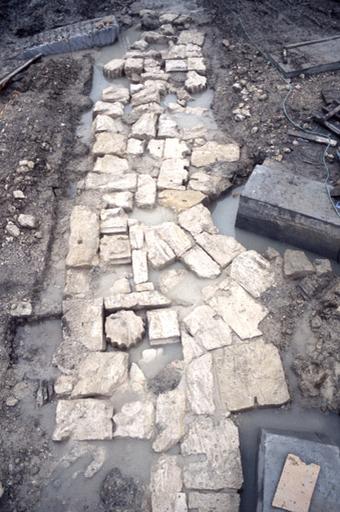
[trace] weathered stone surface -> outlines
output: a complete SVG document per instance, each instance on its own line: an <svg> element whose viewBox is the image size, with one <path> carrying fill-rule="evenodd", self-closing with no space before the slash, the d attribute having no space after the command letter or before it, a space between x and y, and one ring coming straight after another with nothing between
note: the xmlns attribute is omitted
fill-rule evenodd
<svg viewBox="0 0 340 512"><path fill-rule="evenodd" d="M239 508L240 500L239 494L235 493L210 493L190 492L188 496L188 505L190 510L193 509L198 511L196 512L239 512Z"/></svg>
<svg viewBox="0 0 340 512"><path fill-rule="evenodd" d="M68 339L70 343L76 344L80 342L90 351L101 351L105 349L105 341L103 331L103 300L100 298L95 300L71 299L63 301L63 334L64 340Z"/></svg>
<svg viewBox="0 0 340 512"><path fill-rule="evenodd" d="M214 292L212 297L207 300L209 304L237 334L242 339L252 338L261 335L262 333L258 326L268 313L267 308L261 304L257 303L241 286L230 278L227 278L219 284L219 289Z"/></svg>
<svg viewBox="0 0 340 512"><path fill-rule="evenodd" d="M103 71L104 75L108 78L118 78L123 76L124 70L125 60L123 59L113 59L110 61L104 66Z"/></svg>
<svg viewBox="0 0 340 512"><path fill-rule="evenodd" d="M212 198L217 197L224 192L233 186L228 177L222 175L215 172L207 173L202 171L198 171L190 175L190 178L188 186L191 189L202 192Z"/></svg>
<svg viewBox="0 0 340 512"><path fill-rule="evenodd" d="M177 257L181 256L190 249L191 249L194 244L194 242L187 234L183 229L173 222L166 222L161 224L156 228L158 233L161 237L171 248Z"/></svg>
<svg viewBox="0 0 340 512"><path fill-rule="evenodd" d="M179 137L179 133L177 124L172 118L165 114L161 114L159 118L158 131L158 137L160 138L164 138Z"/></svg>
<svg viewBox="0 0 340 512"><path fill-rule="evenodd" d="M142 174L138 176L137 189L135 197L136 205L141 208L153 208L155 204L156 198L156 183L154 179L150 175L146 174Z"/></svg>
<svg viewBox="0 0 340 512"><path fill-rule="evenodd" d="M188 433L184 439L181 446L181 451L184 456L200 455L205 456L203 460L191 461L188 459L184 466L183 475L184 484L188 489L207 490L212 490L216 491L224 488L237 489L241 487L243 480L239 446L239 442L238 429L231 420L226 418L216 419L205 416L194 417L189 427Z"/></svg>
<svg viewBox="0 0 340 512"><path fill-rule="evenodd" d="M97 263L97 256L99 241L99 222L97 214L85 206L75 206L72 211L70 222L69 251L66 260L66 265L70 267L87 267L92 266Z"/></svg>
<svg viewBox="0 0 340 512"><path fill-rule="evenodd" d="M236 257L245 251L245 248L231 236L219 235L213 235L204 231L194 236L197 243L223 268L229 265L233 260Z"/></svg>
<svg viewBox="0 0 340 512"><path fill-rule="evenodd" d="M164 159L173 159L182 158L190 154L190 149L187 144L183 141L182 141L177 138L167 138L166 140L165 138L164 153Z"/></svg>
<svg viewBox="0 0 340 512"><path fill-rule="evenodd" d="M124 68L126 76L130 77L134 74L140 74L143 72L144 66L144 59L142 58L133 58L131 57L126 59Z"/></svg>
<svg viewBox="0 0 340 512"><path fill-rule="evenodd" d="M133 194L129 191L124 191L120 192L115 192L103 195L103 206L106 208L121 208L128 212L132 211L133 205Z"/></svg>
<svg viewBox="0 0 340 512"><path fill-rule="evenodd" d="M185 87L187 91L193 94L196 94L203 91L207 88L207 78L199 74L195 71L189 71L187 74L187 78L185 82Z"/></svg>
<svg viewBox="0 0 340 512"><path fill-rule="evenodd" d="M178 212L185 210L194 206L202 202L206 197L203 193L190 190L164 190L159 192L158 196L158 200L161 205L172 209Z"/></svg>
<svg viewBox="0 0 340 512"><path fill-rule="evenodd" d="M128 354L121 352L112 352L108 353L98 352L91 352L82 360L78 368L78 380L72 392L72 397L79 398L105 396L109 397L113 395L114 390L122 384L127 381L128 375Z"/></svg>
<svg viewBox="0 0 340 512"><path fill-rule="evenodd" d="M112 294L125 293L130 293L131 291L131 287L128 278L124 277L123 278L117 279L113 284L110 290Z"/></svg>
<svg viewBox="0 0 340 512"><path fill-rule="evenodd" d="M104 132L121 133L127 133L128 127L119 119L115 119L105 114L100 114L96 116L96 117L93 123L93 132L96 133Z"/></svg>
<svg viewBox="0 0 340 512"><path fill-rule="evenodd" d="M189 161L185 159L177 158L172 159L167 159L162 162L159 174L158 179L157 185L159 189L167 189L184 190L184 186L186 182L188 177L188 173L187 168L189 165Z"/></svg>
<svg viewBox="0 0 340 512"><path fill-rule="evenodd" d="M312 498L319 474L321 467L317 464L312 463L308 464L304 463L299 457L293 454L289 453L286 459L278 485L271 506L295 512L309 512Z"/></svg>
<svg viewBox="0 0 340 512"><path fill-rule="evenodd" d="M170 269L163 271L160 276L159 281L159 285L161 292L167 294L171 291L177 288L177 287L189 272L187 270L178 268L170 268Z"/></svg>
<svg viewBox="0 0 340 512"><path fill-rule="evenodd" d="M157 399L156 410L156 430L159 432L152 446L154 451L159 452L166 451L177 444L182 438L185 432L184 419L186 407L186 402L185 389L183 383L180 383L178 387L175 389L159 395Z"/></svg>
<svg viewBox="0 0 340 512"><path fill-rule="evenodd" d="M121 157L125 155L126 151L127 140L126 135L118 133L102 132L97 134L93 148L93 155L98 156L109 154L116 155Z"/></svg>
<svg viewBox="0 0 340 512"><path fill-rule="evenodd" d="M134 249L142 249L144 244L144 230L143 226L139 223L137 221L137 223L129 225L129 233L131 248Z"/></svg>
<svg viewBox="0 0 340 512"><path fill-rule="evenodd" d="M105 332L107 340L115 347L122 349L128 349L132 346L136 345L140 340L141 342L144 332L144 323L142 318L138 316L132 311L125 311L123 310L111 315L106 318L105 325Z"/></svg>
<svg viewBox="0 0 340 512"><path fill-rule="evenodd" d="M186 45L182 44L177 44L172 46L169 50L167 56L168 59L183 59L191 57L202 57L202 51L200 47L191 43Z"/></svg>
<svg viewBox="0 0 340 512"><path fill-rule="evenodd" d="M127 294L118 294L113 297L109 297L104 299L105 309L110 312L113 312L122 309L130 309L135 310L146 309L150 309L169 306L171 302L168 298L156 291L146 291L144 292L134 292Z"/></svg>
<svg viewBox="0 0 340 512"><path fill-rule="evenodd" d="M199 357L205 353L205 351L201 345L197 341L194 337L190 335L184 328L181 332L181 338L183 354L183 358L186 364L187 364L197 357Z"/></svg>
<svg viewBox="0 0 340 512"><path fill-rule="evenodd" d="M19 214L18 218L18 222L20 226L26 228L30 229L34 229L37 225L37 221L35 217L33 215L23 214Z"/></svg>
<svg viewBox="0 0 340 512"><path fill-rule="evenodd" d="M216 277L221 274L221 269L217 263L202 249L196 245L182 256L181 259L186 266L197 275L202 278L212 279Z"/></svg>
<svg viewBox="0 0 340 512"><path fill-rule="evenodd" d="M239 160L240 156L240 150L239 146L235 143L225 144L220 144L214 141L210 141L202 146L196 147L193 150L191 157L191 164L196 167L203 167L211 165L218 162L234 162Z"/></svg>
<svg viewBox="0 0 340 512"><path fill-rule="evenodd" d="M101 260L105 263L120 265L131 263L131 248L128 235L114 235L110 236L104 235L100 242L100 252Z"/></svg>
<svg viewBox="0 0 340 512"><path fill-rule="evenodd" d="M251 250L238 255L232 262L230 272L230 276L255 298L257 298L275 283L275 278L270 263L255 251Z"/></svg>
<svg viewBox="0 0 340 512"><path fill-rule="evenodd" d="M64 296L78 296L85 297L89 293L90 289L90 285L89 270L87 269L73 269L68 270L66 274L66 281L64 291Z"/></svg>
<svg viewBox="0 0 340 512"><path fill-rule="evenodd" d="M128 230L127 217L125 212L120 208L101 209L100 216L100 230L101 234L126 234Z"/></svg>
<svg viewBox="0 0 340 512"><path fill-rule="evenodd" d="M208 353L192 360L188 365L186 369L186 387L188 404L194 414L215 414L215 408L214 397L216 392L214 383L213 366L213 360L211 354Z"/></svg>
<svg viewBox="0 0 340 512"><path fill-rule="evenodd" d="M172 309L160 309L147 312L149 340L151 345L159 345L172 343L176 343L180 341L180 332L177 311Z"/></svg>
<svg viewBox="0 0 340 512"><path fill-rule="evenodd" d="M174 60L166 60L165 65L165 69L166 73L177 72L186 72L188 68L186 60L178 59L177 60L173 59Z"/></svg>
<svg viewBox="0 0 340 512"><path fill-rule="evenodd" d="M176 255L170 247L161 237L158 233L156 229L150 228L145 228L145 240L147 249L148 259L153 268L158 269L163 268L176 260Z"/></svg>
<svg viewBox="0 0 340 512"><path fill-rule="evenodd" d="M151 282L146 282L138 284L135 285L135 289L137 292L148 291L153 291L155 288L153 283Z"/></svg>
<svg viewBox="0 0 340 512"><path fill-rule="evenodd" d="M164 147L164 140L154 139L153 139L149 141L147 148L150 154L153 158L160 159L163 157Z"/></svg>
<svg viewBox="0 0 340 512"><path fill-rule="evenodd" d="M205 231L211 234L216 234L218 231L216 227L213 222L211 214L209 210L201 204L198 204L191 208L186 210L179 214L178 219L180 225L185 229L195 236L203 231Z"/></svg>
<svg viewBox="0 0 340 512"><path fill-rule="evenodd" d="M61 374L57 379L54 384L54 391L57 397L65 397L70 395L77 380L75 376L71 375L67 375Z"/></svg>
<svg viewBox="0 0 340 512"><path fill-rule="evenodd" d="M105 155L105 156L97 158L95 163L94 170L95 173L102 173L109 174L113 176L120 176L128 173L129 169L129 165L127 160L114 155Z"/></svg>
<svg viewBox="0 0 340 512"><path fill-rule="evenodd" d="M199 46L203 46L205 35L203 32L201 32L194 30L185 30L180 33L178 40L178 44L181 44L186 45L191 44Z"/></svg>
<svg viewBox="0 0 340 512"><path fill-rule="evenodd" d="M314 263L315 269L318 276L322 276L329 275L333 272L332 267L330 260L326 259L315 259L313 263Z"/></svg>
<svg viewBox="0 0 340 512"><path fill-rule="evenodd" d="M145 85L144 89L136 93L132 96L131 105L135 107L146 104L155 103L160 104L160 95L159 90L157 86L156 81L151 81L151 85L147 86Z"/></svg>
<svg viewBox="0 0 340 512"><path fill-rule="evenodd" d="M114 432L114 437L127 437L141 439L149 439L153 436L154 428L154 404L150 401L135 401L124 404L120 412L115 415L113 419L116 428Z"/></svg>
<svg viewBox="0 0 340 512"><path fill-rule="evenodd" d="M138 139L132 138L131 137L128 141L127 148L127 152L128 154L138 156L143 155L144 151L144 141Z"/></svg>
<svg viewBox="0 0 340 512"><path fill-rule="evenodd" d="M112 423L113 407L110 402L97 399L80 399L78 400L59 400L57 404L56 415L56 427L52 437L54 441L61 441L71 439L80 441L99 440L103 440L112 439Z"/></svg>
<svg viewBox="0 0 340 512"><path fill-rule="evenodd" d="M200 57L189 57L187 62L188 64L188 71L195 71L200 74L205 75L206 73L206 66L204 60L204 58Z"/></svg>
<svg viewBox="0 0 340 512"><path fill-rule="evenodd" d="M197 307L188 315L184 318L183 322L189 332L195 339L205 350L211 350L222 347L226 345L230 345L232 342L231 334L229 326L216 313L210 306L202 305Z"/></svg>
<svg viewBox="0 0 340 512"><path fill-rule="evenodd" d="M155 138L156 134L157 114L152 112L150 113L144 113L132 127L131 133L135 138L144 139L151 139Z"/></svg>
<svg viewBox="0 0 340 512"><path fill-rule="evenodd" d="M163 455L152 465L150 488L151 494L152 510L155 512L177 512L176 507L178 500L178 494L181 492L183 483L182 480L182 471L177 456L169 455Z"/></svg>
<svg viewBox="0 0 340 512"><path fill-rule="evenodd" d="M102 96L102 100L105 101L114 103L118 102L124 104L125 104L129 103L130 99L130 94L128 88L118 85L111 85L103 90Z"/></svg>
<svg viewBox="0 0 340 512"><path fill-rule="evenodd" d="M146 251L142 249L132 250L132 264L134 284L138 284L145 283L148 279L148 272L147 255Z"/></svg>
<svg viewBox="0 0 340 512"><path fill-rule="evenodd" d="M109 116L116 120L122 117L124 113L124 107L123 103L119 102L112 103L108 102L101 101L97 101L94 106L93 111L93 117L97 117L96 116L101 114Z"/></svg>
<svg viewBox="0 0 340 512"><path fill-rule="evenodd" d="M273 344L266 343L261 339L250 343L238 344L214 351L213 356L216 380L218 384L220 397L227 410L236 411L251 408L257 405L263 406L268 405L280 405L285 403L289 400L289 396L279 352Z"/></svg>
<svg viewBox="0 0 340 512"><path fill-rule="evenodd" d="M137 187L137 177L136 173L128 173L124 175L120 176L115 175L111 176L110 174L91 172L93 173L88 173L87 177L85 181L85 189L92 190L102 190L106 192L111 191L135 191Z"/></svg>
<svg viewBox="0 0 340 512"><path fill-rule="evenodd" d="M284 258L283 267L285 277L288 277L294 279L299 279L304 277L307 275L314 274L315 270L312 264L309 260L306 255L303 251L299 251L287 249L284 254Z"/></svg>

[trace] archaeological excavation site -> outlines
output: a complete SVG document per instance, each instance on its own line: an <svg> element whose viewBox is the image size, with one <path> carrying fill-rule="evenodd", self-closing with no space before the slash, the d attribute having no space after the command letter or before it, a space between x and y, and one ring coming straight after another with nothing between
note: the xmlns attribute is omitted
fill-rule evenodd
<svg viewBox="0 0 340 512"><path fill-rule="evenodd" d="M0 0L0 512L340 512L340 0L39 0Z"/></svg>

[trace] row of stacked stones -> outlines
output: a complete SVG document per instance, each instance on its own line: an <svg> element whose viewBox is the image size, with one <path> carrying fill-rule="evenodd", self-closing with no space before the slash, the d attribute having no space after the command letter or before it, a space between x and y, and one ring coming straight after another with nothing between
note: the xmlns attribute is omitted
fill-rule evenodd
<svg viewBox="0 0 340 512"><path fill-rule="evenodd" d="M206 67L202 49L206 34L189 28L190 17L183 15L181 24L176 23L178 15L164 12L160 17L161 26L159 32L145 32L122 60L113 60L104 67L104 74L112 79L124 76L129 79L129 87L115 84L105 89L93 109L94 163L79 191L79 200L71 215L65 296L63 304L63 341L54 357L61 374L54 386L58 399L54 440L108 440L118 438L150 439L153 451L160 454L151 471L150 492L153 512L183 512L189 509L238 511L239 491L243 482L238 432L230 414L258 405L282 404L290 400L279 355L275 347L263 339L259 325L269 312L261 301L261 295L275 284L275 266L254 251L248 251L233 238L220 235L204 203L230 186L229 178L219 169L240 159L239 146L215 130L208 130L204 122L207 110L186 106L192 95L207 88ZM152 391L140 366L129 361L129 349L146 337L151 347L181 342L183 359L174 363L180 375L176 386L157 395ZM162 271L177 261L199 278L209 280L191 304L179 308L165 292L182 280L184 270L168 270L166 287L158 291L150 278L150 270ZM160 204L173 212L173 220L151 225L139 222L134 216L135 209L154 209L156 219ZM109 295L101 296L93 285L96 275L119 268L124 269L119 279L113 282ZM199 116L203 121L192 129L176 123L176 114ZM166 104L162 100L167 93L176 94L177 100ZM152 43L167 45L163 51L152 49ZM175 446L181 447L177 456L166 453ZM147 358L153 352L152 348L144 351ZM114 406L128 396L123 406Z"/></svg>

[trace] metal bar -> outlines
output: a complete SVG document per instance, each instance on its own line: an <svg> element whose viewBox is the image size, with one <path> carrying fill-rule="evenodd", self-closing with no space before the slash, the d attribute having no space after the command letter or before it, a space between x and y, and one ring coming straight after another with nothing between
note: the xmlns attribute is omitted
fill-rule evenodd
<svg viewBox="0 0 340 512"><path fill-rule="evenodd" d="M317 44L334 40L339 39L340 39L340 35L335 35L337 36L328 37L326 38L313 40L301 42L299 43L294 43L287 45L284 46L284 49L291 49L309 45Z"/></svg>

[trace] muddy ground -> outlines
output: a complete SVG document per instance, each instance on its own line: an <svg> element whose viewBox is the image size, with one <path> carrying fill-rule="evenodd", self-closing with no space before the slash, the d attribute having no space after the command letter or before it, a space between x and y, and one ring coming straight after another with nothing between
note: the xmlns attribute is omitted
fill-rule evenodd
<svg viewBox="0 0 340 512"><path fill-rule="evenodd" d="M36 348L26 352L15 333L22 322L12 317L13 307L22 300L32 301L33 312L42 311L38 293L46 284L51 249L55 236L58 217L65 201L70 198L70 188L88 150L76 138L76 128L82 112L90 107L88 96L92 70L90 58L57 57L37 63L15 79L0 95L0 362L1 437L0 442L0 481L6 485L0 508L6 512L36 510L44 480L44 468L48 467L51 447L44 425L27 414L23 406L13 400L13 390L28 382L26 376L17 370L18 358L24 354L29 365L36 365ZM287 135L288 123L281 109L289 86L271 66L256 47L268 52L282 43L327 35L340 30L340 3L332 0L296 2L279 0L262 2L201 0L210 17L200 20L205 24L209 35L205 50L210 58L209 83L215 90L214 111L221 128L225 128L242 146L242 159L235 184L243 182L256 163L262 162L267 156L289 161L302 174L322 180L325 172L321 159L323 151L318 145L296 141ZM339 336L340 321L336 313L340 287L332 277L308 288L310 297L303 291L299 282L291 283L284 289L267 297L272 313L264 326L265 331L281 349L284 360L301 327L300 318L304 319L309 346L308 356L287 361L294 369L304 404L339 411ZM3 68L16 64L16 59L8 60L29 36L41 31L88 18L114 13L127 23L131 1L102 0L96 3L82 0L71 3L62 0L25 2L14 0L0 2L0 51L4 57ZM311 127L311 114L321 106L321 90L338 85L338 73L327 73L318 76L294 79L292 93L289 99L289 112L299 122ZM238 122L233 112L243 100L236 83L249 90L250 117ZM19 213L33 214L38 221L34 229L21 228L18 223ZM338 164L329 159L334 180L339 170ZM23 191L24 198L14 199L13 191ZM26 165L18 165L22 159L34 163L33 169ZM21 233L15 235L8 225L16 225ZM38 391L40 383L34 382L34 392ZM253 43L246 37L249 31Z"/></svg>

